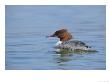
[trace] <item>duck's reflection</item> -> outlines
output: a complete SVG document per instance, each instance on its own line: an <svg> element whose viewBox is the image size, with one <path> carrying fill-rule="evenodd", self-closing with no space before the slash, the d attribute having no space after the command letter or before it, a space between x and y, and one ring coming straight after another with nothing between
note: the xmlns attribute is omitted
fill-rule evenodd
<svg viewBox="0 0 110 82"><path fill-rule="evenodd" d="M58 64L59 62L59 65L63 66L65 64L62 62L68 62L72 60L72 57L70 56L74 55L70 53L58 52L60 51L55 51L56 56L55 59L57 62Z"/></svg>
<svg viewBox="0 0 110 82"><path fill-rule="evenodd" d="M57 68L60 70L66 70L69 65L68 61L69 62L72 61L72 56L71 58L72 54L56 54L55 59L56 65L57 63Z"/></svg>
<svg viewBox="0 0 110 82"><path fill-rule="evenodd" d="M75 55L86 55L95 53L97 52L91 52L79 50L72 52L64 50L59 50L61 51L54 51L56 55L57 53L57 59L56 57L57 63L58 63L71 61L73 58L72 56Z"/></svg>
<svg viewBox="0 0 110 82"><path fill-rule="evenodd" d="M57 56L56 61L57 59L57 63L66 62L73 60L72 59L70 56L72 55L65 55L59 54L61 55L57 54L60 56Z"/></svg>

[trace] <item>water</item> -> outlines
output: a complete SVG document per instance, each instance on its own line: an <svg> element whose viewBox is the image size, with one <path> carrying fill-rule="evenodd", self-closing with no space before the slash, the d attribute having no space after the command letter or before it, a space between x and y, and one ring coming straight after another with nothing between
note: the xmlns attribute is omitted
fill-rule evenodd
<svg viewBox="0 0 110 82"><path fill-rule="evenodd" d="M6 6L6 46L5 65L5 69L8 70L105 70L106 68L106 55L105 50L106 48L105 43L105 39L106 19L105 7L104 5L94 6L96 5L88 6L82 6L78 5L80 6ZM54 53L54 47L53 49L54 44L59 40L56 38L47 38L44 36L50 35L57 30L62 28L65 28L69 30L74 36L75 39L80 40L86 43L94 48L98 51L97 53L77 54L74 53L70 56L61 56L61 54L58 54Z"/></svg>

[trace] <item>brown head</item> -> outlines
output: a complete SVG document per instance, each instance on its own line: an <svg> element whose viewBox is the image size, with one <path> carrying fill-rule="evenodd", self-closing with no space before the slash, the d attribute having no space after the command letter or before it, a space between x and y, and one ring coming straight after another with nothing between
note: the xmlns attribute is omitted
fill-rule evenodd
<svg viewBox="0 0 110 82"><path fill-rule="evenodd" d="M68 29L62 29L57 31L52 35L49 37L56 37L60 38L60 41L67 41L71 39L72 39L72 35L66 30Z"/></svg>

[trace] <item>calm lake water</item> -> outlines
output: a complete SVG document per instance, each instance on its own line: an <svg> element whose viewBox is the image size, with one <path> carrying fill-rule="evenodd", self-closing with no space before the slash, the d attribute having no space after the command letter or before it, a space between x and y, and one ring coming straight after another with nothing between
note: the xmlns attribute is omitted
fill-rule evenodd
<svg viewBox="0 0 110 82"><path fill-rule="evenodd" d="M106 34L105 36L106 30L106 6L102 5L96 6L95 5L89 6L79 6L81 5L75 6L25 6L12 6L7 5L6 8L6 46L5 65L5 69L8 70L105 70L106 68L106 54L105 50L106 50L105 40ZM57 30L62 29L60 28L65 28L69 30L71 32L75 39L80 40L86 43L94 48L99 52L95 53L91 53L79 54L74 53L70 56L61 56L61 54L57 54L53 51L56 50L53 48L54 44L59 40L56 38L47 38L44 36L50 35Z"/></svg>

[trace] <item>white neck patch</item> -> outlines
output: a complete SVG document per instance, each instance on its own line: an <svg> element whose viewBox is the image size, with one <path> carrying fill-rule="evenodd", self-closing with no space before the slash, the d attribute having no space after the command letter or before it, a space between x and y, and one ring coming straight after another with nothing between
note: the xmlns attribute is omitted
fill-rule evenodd
<svg viewBox="0 0 110 82"><path fill-rule="evenodd" d="M63 41L58 41L55 45L57 46L61 44L62 42Z"/></svg>

